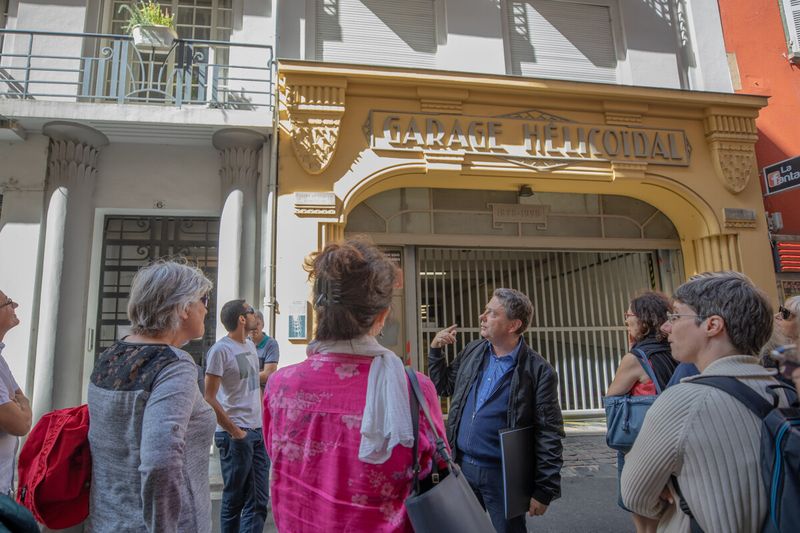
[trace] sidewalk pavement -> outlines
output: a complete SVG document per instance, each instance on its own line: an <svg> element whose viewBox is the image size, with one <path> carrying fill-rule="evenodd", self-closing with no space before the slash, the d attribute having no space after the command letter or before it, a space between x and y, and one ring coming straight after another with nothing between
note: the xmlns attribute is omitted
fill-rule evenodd
<svg viewBox="0 0 800 533"><path fill-rule="evenodd" d="M546 514L541 517L529 517L527 521L528 531L538 533L631 533L635 531L629 514L617 506L616 452L608 448L605 443L605 421L601 419L580 419L566 421L567 437L564 441L564 466L562 470L562 496L551 504ZM211 459L211 479L213 532L219 532L219 508L222 484L219 469L219 460L215 449ZM271 510L263 533L276 533Z"/></svg>

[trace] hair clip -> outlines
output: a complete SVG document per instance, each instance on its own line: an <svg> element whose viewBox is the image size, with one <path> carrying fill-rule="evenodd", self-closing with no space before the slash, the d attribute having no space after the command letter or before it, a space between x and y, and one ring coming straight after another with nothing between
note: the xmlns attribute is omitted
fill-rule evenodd
<svg viewBox="0 0 800 533"><path fill-rule="evenodd" d="M326 279L318 278L316 284L316 288L317 297L314 304L315 306L334 305L339 304L341 299L341 284L339 280L333 279Z"/></svg>

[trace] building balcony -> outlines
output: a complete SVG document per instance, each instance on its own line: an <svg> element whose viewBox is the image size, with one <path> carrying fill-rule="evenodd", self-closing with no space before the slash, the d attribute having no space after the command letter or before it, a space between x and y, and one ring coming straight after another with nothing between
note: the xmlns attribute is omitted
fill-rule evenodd
<svg viewBox="0 0 800 533"><path fill-rule="evenodd" d="M130 36L122 35L0 29L0 118L14 120L26 130L35 129L42 120L79 120L105 131L104 123L122 140L153 142L153 127L142 128L140 124L185 124L212 130L221 127L271 127L274 102L273 86L274 64L273 48L269 45L192 39L176 39L168 50L137 47ZM204 138L214 131L204 131L199 135ZM139 123L133 130L124 126Z"/></svg>

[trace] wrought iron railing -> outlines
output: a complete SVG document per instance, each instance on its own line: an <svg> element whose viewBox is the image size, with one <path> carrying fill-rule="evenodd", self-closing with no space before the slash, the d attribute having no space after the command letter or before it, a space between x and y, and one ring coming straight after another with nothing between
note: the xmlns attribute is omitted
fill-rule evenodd
<svg viewBox="0 0 800 533"><path fill-rule="evenodd" d="M266 45L190 39L177 39L169 50L137 48L129 36L107 34L52 32L0 29L0 98L148 104L178 106L199 105L229 109L248 109L271 108L273 104L273 47Z"/></svg>

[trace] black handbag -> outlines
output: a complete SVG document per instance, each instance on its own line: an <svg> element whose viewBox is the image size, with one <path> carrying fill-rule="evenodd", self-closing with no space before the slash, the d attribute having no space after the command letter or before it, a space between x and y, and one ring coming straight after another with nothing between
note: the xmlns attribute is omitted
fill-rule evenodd
<svg viewBox="0 0 800 533"><path fill-rule="evenodd" d="M411 495L405 500L406 509L415 533L493 533L494 529L486 512L482 507L460 469L453 460L442 438L437 432L414 370L410 368L406 368L413 393L409 396L414 434L413 457L413 470L414 476ZM447 464L446 471L440 471L434 456L431 475L423 480L419 478L420 469L418 449L419 439L419 414L421 408L434 435L436 446L436 452Z"/></svg>

